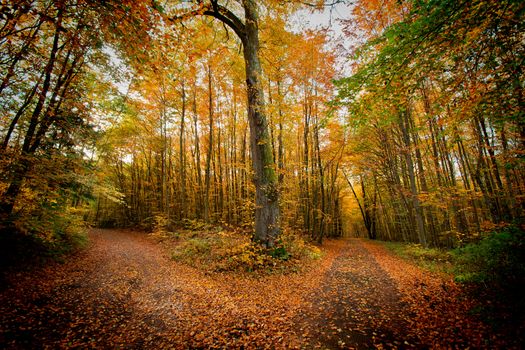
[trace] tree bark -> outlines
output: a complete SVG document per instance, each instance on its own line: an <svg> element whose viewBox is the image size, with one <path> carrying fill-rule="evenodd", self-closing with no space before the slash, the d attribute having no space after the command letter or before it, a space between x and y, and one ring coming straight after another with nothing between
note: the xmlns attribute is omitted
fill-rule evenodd
<svg viewBox="0 0 525 350"><path fill-rule="evenodd" d="M209 124L208 143L208 147L206 160L205 179L205 188L204 211L204 219L206 222L210 222L210 201L209 194L210 190L211 174L211 163L213 147L213 107L212 84L212 76L211 67L212 66L208 65L208 90Z"/></svg>
<svg viewBox="0 0 525 350"><path fill-rule="evenodd" d="M278 183L275 168L265 108L264 92L261 80L262 72L259 55L259 48L258 15L257 4L255 0L243 0L242 5L244 12L244 22L232 12L214 0L210 0L210 3L198 2L199 8L183 16L172 18L176 21L189 17L202 15L214 17L230 27L238 36L242 42L246 76L246 83L248 102L248 116L250 131L250 138L252 161L254 176L253 180L256 189L255 202L255 225L254 240L268 247L272 247L277 237L280 233L280 217Z"/></svg>
<svg viewBox="0 0 525 350"><path fill-rule="evenodd" d="M194 131L195 153L195 171L197 175L197 180L198 188L195 195L195 214L196 218L201 218L202 212L201 210L203 205L202 200L203 183L202 178L201 163L200 146L198 129L198 117L197 110L196 93L197 95L196 83L197 82L193 81L192 94L193 92L192 101L192 105L193 123Z"/></svg>
<svg viewBox="0 0 525 350"><path fill-rule="evenodd" d="M181 191L180 195L181 207L181 218L186 218L186 170L186 166L184 150L185 141L184 139L185 127L186 99L185 82L186 81L182 80L181 85L181 99L182 105L180 125L179 144L179 151L180 173L180 184Z"/></svg>
<svg viewBox="0 0 525 350"><path fill-rule="evenodd" d="M256 189L255 228L254 239L268 247L272 247L277 237L280 233L280 225L279 220L280 212L278 204L279 196L273 157L265 112L265 105L263 89L260 79L262 71L259 58L258 16L256 2L252 0L243 0L243 5L245 12L245 39L243 43L243 50L245 63L248 100L248 115L251 139L251 150L254 173L254 181Z"/></svg>

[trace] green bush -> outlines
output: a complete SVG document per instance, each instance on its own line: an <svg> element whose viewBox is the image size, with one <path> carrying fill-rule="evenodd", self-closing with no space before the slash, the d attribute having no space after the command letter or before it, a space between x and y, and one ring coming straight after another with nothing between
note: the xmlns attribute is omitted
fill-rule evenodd
<svg viewBox="0 0 525 350"><path fill-rule="evenodd" d="M456 264L455 271L457 281L467 283L471 282L475 283L498 284L502 286L518 283L522 283L525 275L525 232L517 226L509 226L498 231L489 233L478 242L468 244L465 246L457 249L453 252Z"/></svg>
<svg viewBox="0 0 525 350"><path fill-rule="evenodd" d="M269 255L273 258L277 258L283 260L288 260L290 257L290 255L284 246L280 245L278 245L278 246L270 250Z"/></svg>

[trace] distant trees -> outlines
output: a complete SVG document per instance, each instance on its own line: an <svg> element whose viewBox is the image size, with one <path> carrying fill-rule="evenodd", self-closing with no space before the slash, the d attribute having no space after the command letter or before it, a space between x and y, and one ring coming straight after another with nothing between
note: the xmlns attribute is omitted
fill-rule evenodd
<svg viewBox="0 0 525 350"><path fill-rule="evenodd" d="M524 143L523 72L521 68L525 54L523 18L524 5L520 2L452 1L406 2L392 6L393 17L405 14L403 21L371 31L372 39L359 50L359 64L353 76L339 81L339 102L348 108L349 139L355 138L362 141L352 141L348 149L354 160L350 166L352 182L358 179L363 186L362 195L365 202L371 193L378 193L373 202L373 218L379 238L417 242L424 245L449 246L475 238L478 233L500 223L523 219L525 180L523 162Z"/></svg>
<svg viewBox="0 0 525 350"><path fill-rule="evenodd" d="M181 222L193 227L199 222L218 223L253 227L254 211L262 210L252 180L256 175L252 167L253 155L250 144L250 120L245 113L248 104L243 86L246 78L242 60L237 51L240 39L229 35L226 29L217 22L202 20L158 29L156 46L139 62L129 55L135 78L131 83L117 124L107 130L100 148L101 164L115 188L123 194L125 205L117 201L106 200L104 195L98 196L95 219L101 225L137 224L151 227L162 221L168 225ZM262 72L255 74L267 98L266 114L267 140L259 139L254 146L267 148L267 160L274 159L276 164L263 166L266 176L272 172L275 183L269 184L283 198L279 203L281 214L278 223L262 225L270 229L277 224L304 230L320 242L324 236L340 235L342 231L339 183L337 179L342 147L332 147L328 138L339 131L339 124L328 119L326 102L332 97L331 82L333 56L324 50L325 35L312 33L303 36L286 32L284 20L270 16L261 20L261 38L265 43L260 52ZM267 245L277 236L257 239ZM308 182L308 194L303 193L303 185ZM306 129L309 137L300 143ZM110 102L108 112L117 108ZM205 12L214 9L200 9Z"/></svg>

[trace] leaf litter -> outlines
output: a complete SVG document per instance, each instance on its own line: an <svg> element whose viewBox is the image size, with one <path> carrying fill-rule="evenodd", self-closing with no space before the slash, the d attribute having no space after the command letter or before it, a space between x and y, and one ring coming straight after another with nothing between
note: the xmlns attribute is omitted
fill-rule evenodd
<svg viewBox="0 0 525 350"><path fill-rule="evenodd" d="M165 247L142 233L128 230L109 230L95 229L90 232L91 246L63 264L54 264L29 272L12 273L7 278L9 285L0 292L0 347L7 349L32 348L57 349L82 348L164 348L168 349L207 348L265 349L302 348L356 349L367 348L488 348L502 345L502 339L490 338L490 329L468 316L469 301L462 298L458 287L450 280L426 272L392 255L377 244L355 239L327 241L322 248L325 254L313 267L297 273L264 275L260 276L243 273L205 271L173 261Z"/></svg>

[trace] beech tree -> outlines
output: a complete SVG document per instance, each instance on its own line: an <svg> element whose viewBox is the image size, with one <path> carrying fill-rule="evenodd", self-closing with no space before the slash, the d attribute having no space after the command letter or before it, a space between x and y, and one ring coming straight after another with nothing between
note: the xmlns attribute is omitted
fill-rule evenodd
<svg viewBox="0 0 525 350"><path fill-rule="evenodd" d="M100 197L96 210L96 223L105 226L132 224L155 230L162 221L170 231L174 224L191 228L222 224L252 228L256 209L253 161L250 152L249 119L246 112L248 103L244 98L246 66L239 49L241 42L237 36L228 35L229 28L208 16L199 21L186 21L183 25L159 26L153 36L157 37L146 61L128 56L135 78L129 88L125 103L128 107L118 123L106 130L104 144L109 145L100 148L101 168L109 169L106 176L124 196L125 206ZM338 173L341 148L330 135L338 128L337 121L329 118L326 102L332 99L333 53L325 49L327 37L325 32L292 33L286 29L286 22L280 13L263 16L260 32L263 45L260 52L262 71L260 78L268 100L265 110L272 157L280 163L276 172L280 189L280 226L307 233L320 242L324 236L341 235ZM307 142L296 143L296 138L302 138L305 129L309 130ZM308 183L310 198L305 198L303 183ZM118 106L110 106L100 114L112 113ZM302 158L308 153L307 170ZM303 113L307 113L306 124Z"/></svg>
<svg viewBox="0 0 525 350"><path fill-rule="evenodd" d="M243 0L241 4L244 11L244 21L229 9L216 1L212 0L208 2L198 1L198 8L180 17L173 17L174 22L191 16L204 15L216 18L233 30L242 42L245 67L248 115L250 131L250 138L251 154L254 172L255 196L255 240L268 247L272 247L281 230L280 225L279 192L271 141L269 133L263 86L261 81L262 73L259 51L259 18L257 2L253 0Z"/></svg>

